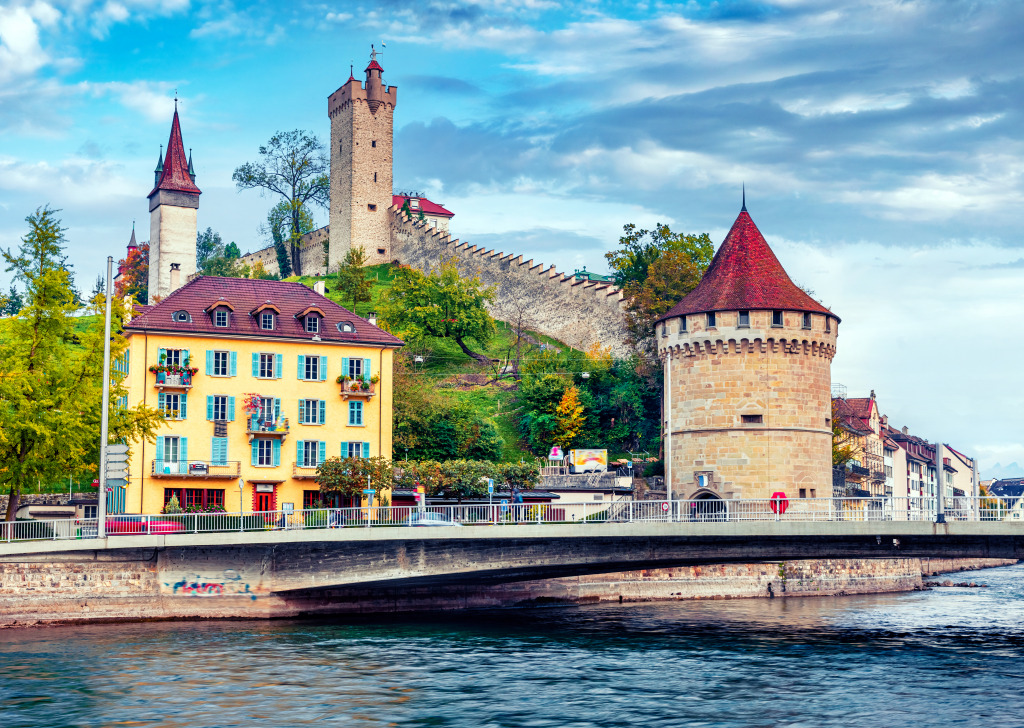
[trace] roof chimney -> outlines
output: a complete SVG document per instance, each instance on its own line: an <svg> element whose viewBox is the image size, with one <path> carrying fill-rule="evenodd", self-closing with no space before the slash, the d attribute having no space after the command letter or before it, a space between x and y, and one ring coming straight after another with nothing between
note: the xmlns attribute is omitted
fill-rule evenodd
<svg viewBox="0 0 1024 728"><path fill-rule="evenodd" d="M908 435L909 433L909 428L906 426L905 425L902 429L902 434L904 435Z"/></svg>
<svg viewBox="0 0 1024 728"><path fill-rule="evenodd" d="M170 284L169 289L171 293L180 287L180 263L170 263Z"/></svg>
<svg viewBox="0 0 1024 728"><path fill-rule="evenodd" d="M313 287L314 292L325 297L326 289L325 281L315 281Z"/></svg>
<svg viewBox="0 0 1024 728"><path fill-rule="evenodd" d="M367 320L372 326L377 326L377 316L376 312L369 312L367 316Z"/></svg>

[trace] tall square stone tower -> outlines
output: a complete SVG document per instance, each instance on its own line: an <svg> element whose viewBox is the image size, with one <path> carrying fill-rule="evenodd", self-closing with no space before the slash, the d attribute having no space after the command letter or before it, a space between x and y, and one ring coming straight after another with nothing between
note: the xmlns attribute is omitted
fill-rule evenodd
<svg viewBox="0 0 1024 728"><path fill-rule="evenodd" d="M196 272L197 211L201 192L195 184L195 175L190 156L186 159L177 109L175 108L166 156L159 158L155 174L155 187L148 196L151 217L150 232L148 303L153 304L165 297L182 285Z"/></svg>
<svg viewBox="0 0 1024 728"><path fill-rule="evenodd" d="M328 272L334 272L351 247L361 247L366 255L367 264L376 264L390 261L390 218L388 210L392 203L393 117L397 99L397 87L384 87L382 79L383 70L376 60L377 52L372 49L370 62L366 69L366 87L351 75L346 83L329 97L328 110L331 126L330 210L329 215L330 240Z"/></svg>

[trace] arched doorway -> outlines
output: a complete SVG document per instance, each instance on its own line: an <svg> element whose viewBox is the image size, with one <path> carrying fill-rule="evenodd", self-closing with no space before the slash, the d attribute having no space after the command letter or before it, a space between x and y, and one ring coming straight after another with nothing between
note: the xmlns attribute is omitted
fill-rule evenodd
<svg viewBox="0 0 1024 728"><path fill-rule="evenodd" d="M727 521L727 513L726 504L719 495L711 491L700 490L690 497L688 508L690 521Z"/></svg>

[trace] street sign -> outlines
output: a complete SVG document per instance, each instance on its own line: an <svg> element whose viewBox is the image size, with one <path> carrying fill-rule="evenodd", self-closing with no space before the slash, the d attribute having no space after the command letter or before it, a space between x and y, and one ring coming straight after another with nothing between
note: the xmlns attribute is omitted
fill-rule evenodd
<svg viewBox="0 0 1024 728"><path fill-rule="evenodd" d="M127 487L127 479L112 478L108 478L106 482L108 489L114 487Z"/></svg>
<svg viewBox="0 0 1024 728"><path fill-rule="evenodd" d="M287 515L290 515L294 513L294 503L282 503L282 512Z"/></svg>
<svg viewBox="0 0 1024 728"><path fill-rule="evenodd" d="M509 506L509 501L506 499L502 499L500 502L500 507L502 511L503 512L507 511Z"/></svg>
<svg viewBox="0 0 1024 728"><path fill-rule="evenodd" d="M553 446L549 454L548 459L551 460L560 460L564 457L561 448L558 446Z"/></svg>
<svg viewBox="0 0 1024 728"><path fill-rule="evenodd" d="M627 467L630 468L634 467L633 466L633 461L628 461L627 463Z"/></svg>
<svg viewBox="0 0 1024 728"><path fill-rule="evenodd" d="M117 455L127 455L128 451L128 446L124 444L112 444L107 446L107 451L108 455L116 454Z"/></svg>
<svg viewBox="0 0 1024 728"><path fill-rule="evenodd" d="M108 483L112 480L117 479L124 479L127 477L128 473L127 469L123 467L123 463L118 466L118 464L108 465L106 471L106 480Z"/></svg>
<svg viewBox="0 0 1024 728"><path fill-rule="evenodd" d="M671 508L670 507L669 503L665 502L666 503L662 503L662 509L663 511L667 511Z"/></svg>
<svg viewBox="0 0 1024 728"><path fill-rule="evenodd" d="M375 489L363 489L363 494L368 495L372 495L375 493Z"/></svg>
<svg viewBox="0 0 1024 728"><path fill-rule="evenodd" d="M494 483L493 479L488 478L488 493L493 495L494 491Z"/></svg>

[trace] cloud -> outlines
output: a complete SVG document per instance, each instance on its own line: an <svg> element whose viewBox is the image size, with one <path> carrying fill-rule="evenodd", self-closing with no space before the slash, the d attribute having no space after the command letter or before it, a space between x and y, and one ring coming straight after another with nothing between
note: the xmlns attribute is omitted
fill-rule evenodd
<svg viewBox="0 0 1024 728"><path fill-rule="evenodd" d="M50 5L38 0L30 6L16 5L0 6L0 83L7 83L17 78L31 75L51 62L51 57L42 47L40 40L40 27L53 27L60 18L59 12Z"/></svg>

